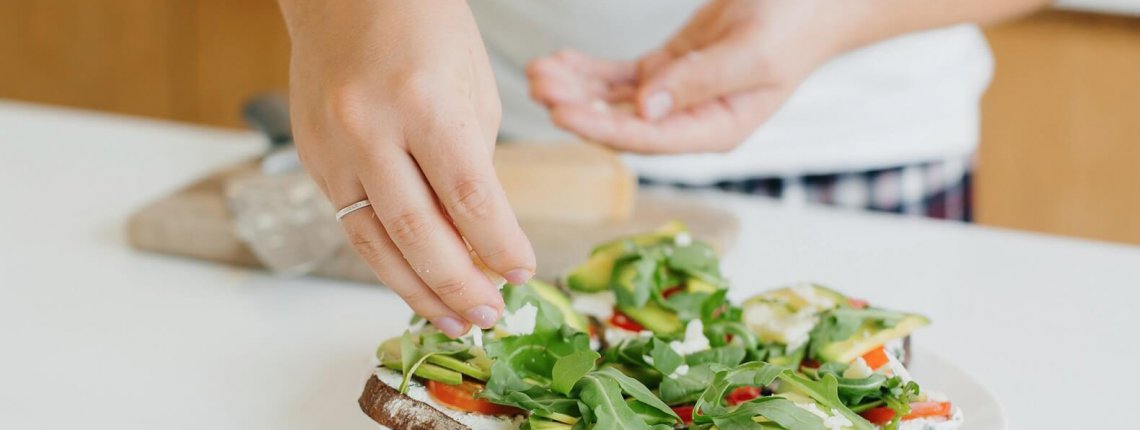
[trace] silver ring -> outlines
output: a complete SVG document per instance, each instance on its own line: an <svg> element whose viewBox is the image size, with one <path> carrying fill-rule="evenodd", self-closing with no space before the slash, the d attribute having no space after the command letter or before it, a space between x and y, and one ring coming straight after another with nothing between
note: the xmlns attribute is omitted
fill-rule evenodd
<svg viewBox="0 0 1140 430"><path fill-rule="evenodd" d="M361 209L365 207L371 206L371 202L369 200L365 199L352 204L341 209L336 213L336 220L339 221L344 217L353 212L357 210Z"/></svg>

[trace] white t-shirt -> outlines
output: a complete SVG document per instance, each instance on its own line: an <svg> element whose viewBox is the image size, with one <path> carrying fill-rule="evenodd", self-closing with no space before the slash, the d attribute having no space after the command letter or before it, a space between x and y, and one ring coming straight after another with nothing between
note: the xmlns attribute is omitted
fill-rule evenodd
<svg viewBox="0 0 1140 430"><path fill-rule="evenodd" d="M992 74L992 60L985 38L975 26L965 25L905 35L854 51L831 60L807 79L788 102L737 149L729 153L658 156L627 156L627 161L641 175L658 180L699 184L729 179L837 173L868 170L967 157L976 148L979 131L979 102ZM478 0L470 2L492 61L504 109L502 129L503 137L535 139L564 138L568 135L551 124L544 108L530 100L524 68L529 60L568 47L604 58L633 59L659 46L678 30L703 2L694 0Z"/></svg>

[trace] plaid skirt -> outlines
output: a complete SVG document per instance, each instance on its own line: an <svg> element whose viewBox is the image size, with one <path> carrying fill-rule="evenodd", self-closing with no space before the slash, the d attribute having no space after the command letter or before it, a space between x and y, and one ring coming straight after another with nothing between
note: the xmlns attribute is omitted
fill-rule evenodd
<svg viewBox="0 0 1140 430"><path fill-rule="evenodd" d="M664 182L642 178L641 183L649 185L669 185L681 188L716 188L724 191L771 197L793 206L811 203L969 222L972 218L971 209L971 184L970 159L950 159L942 161L851 173L757 178L724 181L698 186L689 184Z"/></svg>

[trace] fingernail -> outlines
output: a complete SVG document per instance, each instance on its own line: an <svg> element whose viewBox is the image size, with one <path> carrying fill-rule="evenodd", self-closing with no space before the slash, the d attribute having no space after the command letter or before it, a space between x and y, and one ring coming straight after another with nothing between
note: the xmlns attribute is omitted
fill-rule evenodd
<svg viewBox="0 0 1140 430"><path fill-rule="evenodd" d="M487 305L480 305L470 309L466 312L466 316L469 321L484 329L489 329L493 327L498 318L498 312L493 308Z"/></svg>
<svg viewBox="0 0 1140 430"><path fill-rule="evenodd" d="M673 100L670 94L664 90L653 94L647 98L645 108L648 119L655 120L663 117L669 113L673 105Z"/></svg>
<svg viewBox="0 0 1140 430"><path fill-rule="evenodd" d="M467 330L463 330L465 325L455 318L449 317L440 317L431 320L431 324L448 336L452 338L457 338L465 334Z"/></svg>
<svg viewBox="0 0 1140 430"><path fill-rule="evenodd" d="M514 269L506 273L503 277L511 284L518 285L525 284L533 275L530 270L519 268L518 269Z"/></svg>

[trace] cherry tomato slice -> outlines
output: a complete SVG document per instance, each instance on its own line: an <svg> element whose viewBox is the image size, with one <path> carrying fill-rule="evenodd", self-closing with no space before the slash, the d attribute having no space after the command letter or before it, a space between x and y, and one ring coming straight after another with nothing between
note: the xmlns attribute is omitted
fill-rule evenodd
<svg viewBox="0 0 1140 430"><path fill-rule="evenodd" d="M911 410L902 420L909 420L930 417L949 417L952 412L952 405L948 402L917 402L910 404ZM863 412L860 415L872 423L878 425L882 425L888 423L895 415L894 411L886 407L878 407Z"/></svg>
<svg viewBox="0 0 1140 430"><path fill-rule="evenodd" d="M667 288L662 291L662 295L664 298L668 298L673 295L683 290L685 288L681 285L671 287Z"/></svg>
<svg viewBox="0 0 1140 430"><path fill-rule="evenodd" d="M462 411L490 415L512 415L523 414L521 410L511 407L497 404L481 399L475 398L475 394L483 390L484 386L480 383L465 381L458 385L450 385L435 381L427 380L427 391L437 401L445 405Z"/></svg>
<svg viewBox="0 0 1140 430"><path fill-rule="evenodd" d="M687 425L692 423L692 417L694 409L694 405L682 405L680 406L673 406L672 408L675 413L680 417L683 423Z"/></svg>
<svg viewBox="0 0 1140 430"><path fill-rule="evenodd" d="M849 306L855 309L863 309L869 306L868 302L864 300L855 298L848 298L848 302Z"/></svg>
<svg viewBox="0 0 1140 430"><path fill-rule="evenodd" d="M643 326L615 308L614 307L613 313L609 320L610 325L629 331L638 332L645 330Z"/></svg>
<svg viewBox="0 0 1140 430"><path fill-rule="evenodd" d="M725 398L727 403L734 406L760 397L762 393L761 387L751 386L741 386L730 392Z"/></svg>

